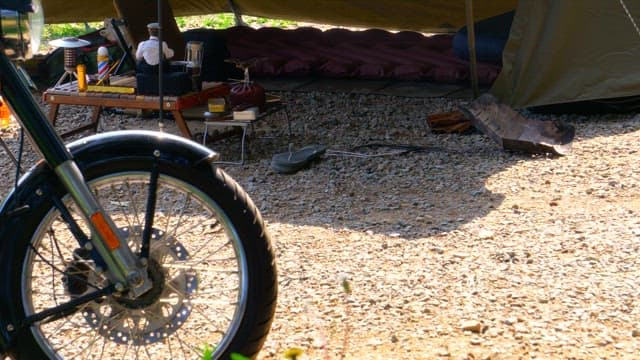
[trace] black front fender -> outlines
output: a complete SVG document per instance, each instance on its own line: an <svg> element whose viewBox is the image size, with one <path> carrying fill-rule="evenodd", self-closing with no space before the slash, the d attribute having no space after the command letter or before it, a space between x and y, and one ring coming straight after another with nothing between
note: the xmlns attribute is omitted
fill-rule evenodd
<svg viewBox="0 0 640 360"><path fill-rule="evenodd" d="M143 157L158 156L164 160L185 166L208 166L218 158L218 154L210 149L194 142L181 137L165 133L140 130L126 131L109 132L87 137L73 142L67 146L82 169L82 163L104 158L109 159L125 157Z"/></svg>
<svg viewBox="0 0 640 360"><path fill-rule="evenodd" d="M214 171L212 164L218 157L218 153L196 143L174 135L150 131L133 130L102 133L77 140L67 146L81 169L86 165L99 166L101 162L107 162L116 159L141 159L158 158L162 163L176 166L198 168L204 171ZM16 258L13 238L16 230L21 228L21 216L28 216L28 207L38 201L38 195L47 182L56 181L54 172L45 162L40 162L21 178L18 185L3 202L0 211L0 351L0 355L10 350L12 332L7 330L12 326L6 321L13 316L6 313L10 307L7 302L20 294L12 294L6 278L13 268L21 265L21 259Z"/></svg>

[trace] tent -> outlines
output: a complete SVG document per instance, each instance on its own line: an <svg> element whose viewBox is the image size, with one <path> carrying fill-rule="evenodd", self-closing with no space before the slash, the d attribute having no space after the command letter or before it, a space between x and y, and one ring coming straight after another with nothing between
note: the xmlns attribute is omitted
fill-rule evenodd
<svg viewBox="0 0 640 360"><path fill-rule="evenodd" d="M318 0L310 1L288 0L232 0L236 7L242 14L329 24L419 31L454 30L465 24L465 0ZM61 23L85 21L101 21L106 17L114 17L116 13L111 0L80 1L76 0L42 0L46 23ZM168 0L175 16L186 16L226 12L230 11L229 0ZM477 19L486 18L513 9L518 0L475 1L475 14Z"/></svg>
<svg viewBox="0 0 640 360"><path fill-rule="evenodd" d="M619 1L585 0L528 0L519 1L508 41L503 52L503 68L491 91L502 101L516 108L588 100L614 98L640 95L640 32L637 32L631 19L635 16L635 22L640 21L640 1L623 0L629 11L630 18Z"/></svg>
<svg viewBox="0 0 640 360"><path fill-rule="evenodd" d="M473 14L476 21L516 9L511 31L503 54L503 68L490 91L502 101L517 108L596 99L616 98L640 95L640 34L632 20L640 21L640 1L622 0L494 0L473 2ZM455 30L465 24L465 4L471 0L341 0L308 2L295 0L233 0L241 14L333 24L428 32ZM108 0L81 1L77 0L42 0L47 23L94 21L116 16L112 2ZM228 0L170 0L174 15L181 16L226 12L230 9Z"/></svg>

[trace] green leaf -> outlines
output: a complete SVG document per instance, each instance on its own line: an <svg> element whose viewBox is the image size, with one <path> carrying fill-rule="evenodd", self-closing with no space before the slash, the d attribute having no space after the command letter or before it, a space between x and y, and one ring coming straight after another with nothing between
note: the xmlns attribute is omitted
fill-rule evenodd
<svg viewBox="0 0 640 360"><path fill-rule="evenodd" d="M231 359L232 360L250 360L249 358L238 353L231 353L230 357Z"/></svg>
<svg viewBox="0 0 640 360"><path fill-rule="evenodd" d="M205 344L202 351L202 360L213 360L213 357L214 347L210 346L209 344Z"/></svg>

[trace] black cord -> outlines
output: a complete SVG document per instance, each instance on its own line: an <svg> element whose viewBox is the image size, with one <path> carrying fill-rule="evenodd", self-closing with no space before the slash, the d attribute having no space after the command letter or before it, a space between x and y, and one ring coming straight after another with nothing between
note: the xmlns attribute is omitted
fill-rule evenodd
<svg viewBox="0 0 640 360"><path fill-rule="evenodd" d="M356 151L360 149L367 148L377 149L382 148L386 148L394 150L403 150L397 153L399 154L407 154L413 152L426 152L437 151L441 151L445 150L442 148L431 146L422 146L403 144L394 144L374 143L366 144L353 147L351 151Z"/></svg>

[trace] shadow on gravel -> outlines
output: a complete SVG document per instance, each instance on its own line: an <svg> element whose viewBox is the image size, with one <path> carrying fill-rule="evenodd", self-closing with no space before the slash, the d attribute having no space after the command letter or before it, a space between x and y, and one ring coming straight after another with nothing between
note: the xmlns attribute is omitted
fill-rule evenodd
<svg viewBox="0 0 640 360"><path fill-rule="evenodd" d="M327 156L308 170L289 176L269 172L264 178L252 177L245 179L247 189L269 221L365 231L406 238L419 238L453 230L463 224L484 216L501 203L505 196L488 191L484 185L487 177L504 169L512 161L490 160L491 156L480 149L466 149L474 155L440 149L430 153L401 155L394 157L354 159L337 156ZM267 197L262 191L269 188Z"/></svg>
<svg viewBox="0 0 640 360"><path fill-rule="evenodd" d="M485 186L486 179L518 161L532 157L505 152L480 133L460 135L437 135L430 133L425 120L429 113L451 109L458 102L377 96L300 93L294 95L307 97L300 101L298 111L289 110L294 125L294 136L291 142L295 149L310 144L325 144L330 151L307 169L288 175L277 174L269 166L272 154L287 151L288 142L282 126L265 123L255 130L256 136L249 141L250 160L243 166L224 165L225 170L244 187L268 221L299 225L352 229L408 238L418 238L456 229L461 225L484 216L503 201L504 195L491 193ZM217 142L211 146L229 160L238 155L240 140L236 137ZM408 144L419 147L418 151L396 154L399 150L393 147L366 146L375 144L399 145ZM280 136L273 138L260 138L278 132ZM352 150L359 155L340 153ZM348 109L342 114L335 109Z"/></svg>
<svg viewBox="0 0 640 360"><path fill-rule="evenodd" d="M525 112L526 116L530 117L534 117L541 120L561 120L573 125L576 129L576 138L574 142L587 139L620 135L635 132L640 130L640 115L633 113L605 113L588 115L584 114L553 114L549 113L545 114L540 113L534 114Z"/></svg>
<svg viewBox="0 0 640 360"><path fill-rule="evenodd" d="M404 98L366 95L315 93L284 94L290 99L290 114L294 127L294 136L291 142L296 148L311 144L325 144L329 150L346 151L356 148L363 157L355 157L342 154L327 154L309 168L291 175L276 174L268 165L273 154L287 150L287 141L282 124L266 124L256 130L256 137L249 142L250 160L243 166L225 166L226 170L245 188L268 221L298 225L317 226L364 231L412 239L451 231L486 215L503 202L506 195L492 192L486 188L486 180L520 161L533 161L546 156L507 152L480 133L445 135L432 134L426 126L426 116L431 113L450 110L462 104L465 100ZM608 136L639 130L640 125L627 115L601 115L594 119L584 116L532 115L544 119L562 119L576 127L576 141L601 136ZM397 155L375 156L392 150L388 148L367 148L366 144L409 144L422 147L421 151ZM238 138L233 138L211 145L225 156L238 152ZM264 139L261 135L279 133L280 137Z"/></svg>
<svg viewBox="0 0 640 360"><path fill-rule="evenodd" d="M226 171L244 187L268 221L288 224L349 229L410 238L418 238L455 230L464 224L485 216L502 203L506 195L489 191L486 187L487 179L521 161L533 161L541 157L504 151L481 133L447 135L430 133L426 123L427 114L453 110L466 103L466 99L401 97L347 93L302 92L278 92L286 101L294 137L288 139L285 118L280 115L257 123L247 144L249 159L244 166L223 165ZM578 115L526 114L544 120L561 119L575 126L577 135L573 143L600 136L613 136L640 130L640 122L631 115L608 114L593 116ZM356 151L361 157L327 154L309 168L291 175L276 174L269 166L273 154L286 151L290 143L294 149L313 144L323 144L333 151ZM126 116L111 116L103 122L104 131L127 128L153 128L155 121ZM208 145L222 154L224 160L238 159L240 145L238 135ZM420 147L420 151L384 156L379 155L397 150L390 147L367 147L372 144L409 145ZM194 134L203 132L199 121L190 121Z"/></svg>
<svg viewBox="0 0 640 360"><path fill-rule="evenodd" d="M360 94L307 92L281 92L281 96L286 100L293 129L293 139L287 139L285 120L281 116L258 123L247 145L250 158L244 166L223 166L247 191L268 221L300 225L332 227L417 238L454 230L464 224L483 217L501 204L505 196L488 190L485 185L488 178L503 171L518 161L535 161L536 156L506 152L486 137L478 133L459 135L439 135L431 133L426 124L427 114L451 110L466 103L464 99L398 97ZM527 114L544 120L559 119L576 126L576 137L574 143L595 137L620 135L640 130L640 120L632 115L608 114L595 115ZM279 175L269 168L272 154L287 150L289 142L296 148L311 144L325 144L330 150L347 151L357 148L361 158L343 155L327 155L307 169L291 175ZM126 116L111 116L104 119L105 131L127 128L153 128L155 121ZM237 156L239 149L239 137L231 137L209 145L229 160ZM376 156L394 149L365 147L371 144L408 144L422 147L421 151L398 155ZM2 135L10 149L17 149L17 132L5 130ZM75 121L79 115L76 108L61 111L62 120ZM6 153L1 160L3 168L12 166ZM193 121L195 134L198 121ZM24 161L28 168L33 161ZM2 192L8 192L8 182Z"/></svg>

